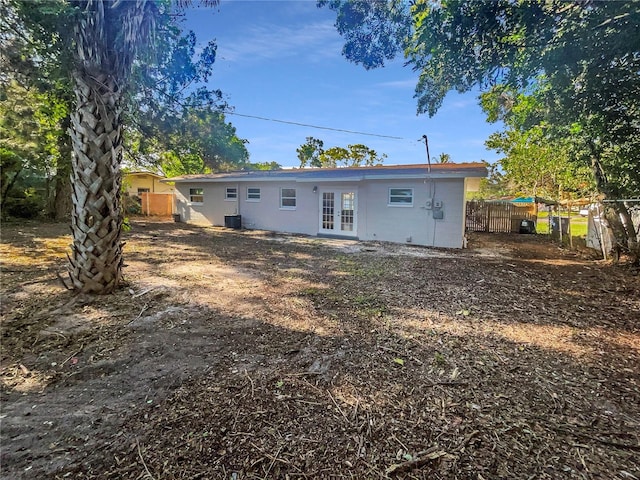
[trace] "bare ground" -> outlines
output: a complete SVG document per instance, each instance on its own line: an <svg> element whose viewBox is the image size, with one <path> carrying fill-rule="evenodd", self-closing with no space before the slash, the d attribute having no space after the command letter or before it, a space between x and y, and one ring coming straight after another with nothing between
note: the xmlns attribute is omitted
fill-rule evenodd
<svg viewBox="0 0 640 480"><path fill-rule="evenodd" d="M472 236L469 250L458 251L280 235L139 220L126 236L126 285L113 296L77 296L65 290L55 274L64 272L69 239L67 226L56 224L2 225L2 355L2 478L163 479L364 479L393 478L420 479L640 479L640 278L630 270L567 252L537 236Z"/></svg>

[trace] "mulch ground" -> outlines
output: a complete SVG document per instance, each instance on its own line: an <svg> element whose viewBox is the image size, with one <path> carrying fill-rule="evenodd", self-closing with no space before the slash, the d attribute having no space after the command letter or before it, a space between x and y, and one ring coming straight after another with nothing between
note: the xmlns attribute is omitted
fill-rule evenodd
<svg viewBox="0 0 640 480"><path fill-rule="evenodd" d="M542 236L473 235L468 250L447 250L191 226L160 221L135 220L125 239L125 285L110 296L75 295L62 287L69 237L66 225L26 223L2 225L2 357L2 478L101 479L534 479L640 479L640 277L627 267L595 260L557 247Z"/></svg>

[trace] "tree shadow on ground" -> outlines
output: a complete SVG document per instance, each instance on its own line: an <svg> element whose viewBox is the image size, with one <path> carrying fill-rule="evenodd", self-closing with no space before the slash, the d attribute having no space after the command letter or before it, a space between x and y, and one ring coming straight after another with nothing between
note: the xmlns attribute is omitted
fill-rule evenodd
<svg viewBox="0 0 640 480"><path fill-rule="evenodd" d="M569 313L588 304L583 296L555 290L579 277L577 271L558 280L552 267L526 272L517 267L527 259L478 258L467 252L424 258L329 249L314 241L278 242L269 234L151 223L135 225L127 240L126 287L109 297L73 296L59 288L15 298L20 288L3 285L3 295L12 307L2 312L4 334L23 347L3 351L3 372L13 367L16 377L42 376L42 390L5 388L3 403L3 472L9 476L65 478L239 478L480 478L612 478L640 474L637 459L640 406L637 334L630 326L633 315L620 308L602 331L593 326L599 314L586 311L582 323ZM559 299L535 310L521 312L543 282ZM46 330L63 334L67 343L54 343L54 332L34 342ZM624 293L613 290L615 302L634 304ZM612 288L600 275L591 278L601 288ZM48 274L34 270L32 280Z"/></svg>

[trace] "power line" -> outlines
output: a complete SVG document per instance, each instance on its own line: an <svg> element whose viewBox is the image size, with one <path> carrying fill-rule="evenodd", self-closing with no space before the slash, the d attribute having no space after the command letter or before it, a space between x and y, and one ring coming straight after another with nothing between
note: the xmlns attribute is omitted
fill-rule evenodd
<svg viewBox="0 0 640 480"><path fill-rule="evenodd" d="M335 131L368 136L398 140L409 140L409 139L401 137L355 131L315 125L283 120L276 119L252 115L242 114L225 110L225 114L268 121L299 126L325 130Z"/></svg>

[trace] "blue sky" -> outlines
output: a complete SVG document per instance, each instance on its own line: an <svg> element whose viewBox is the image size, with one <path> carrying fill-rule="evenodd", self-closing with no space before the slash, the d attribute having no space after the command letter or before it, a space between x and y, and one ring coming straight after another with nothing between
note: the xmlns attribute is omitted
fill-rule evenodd
<svg viewBox="0 0 640 480"><path fill-rule="evenodd" d="M327 8L317 9L315 0L270 1L223 0L217 8L195 7L187 11L184 28L194 30L200 44L215 38L218 46L217 57L208 87L222 90L235 113L400 138L394 139L311 128L232 115L226 117L236 128L239 137L247 139L251 162L277 162L286 167L299 166L296 150L309 135L323 140L325 148L362 143L387 156L385 165L426 163L425 143L417 141L424 134L428 135L431 158L447 152L455 163L497 159L497 154L484 148L484 142L489 134L499 129L500 125L486 123L475 93L462 94L450 93L436 116L416 115L416 101L413 97L418 74L404 65L402 57L383 68L370 70L349 62L341 54L343 42L334 26L335 13Z"/></svg>

